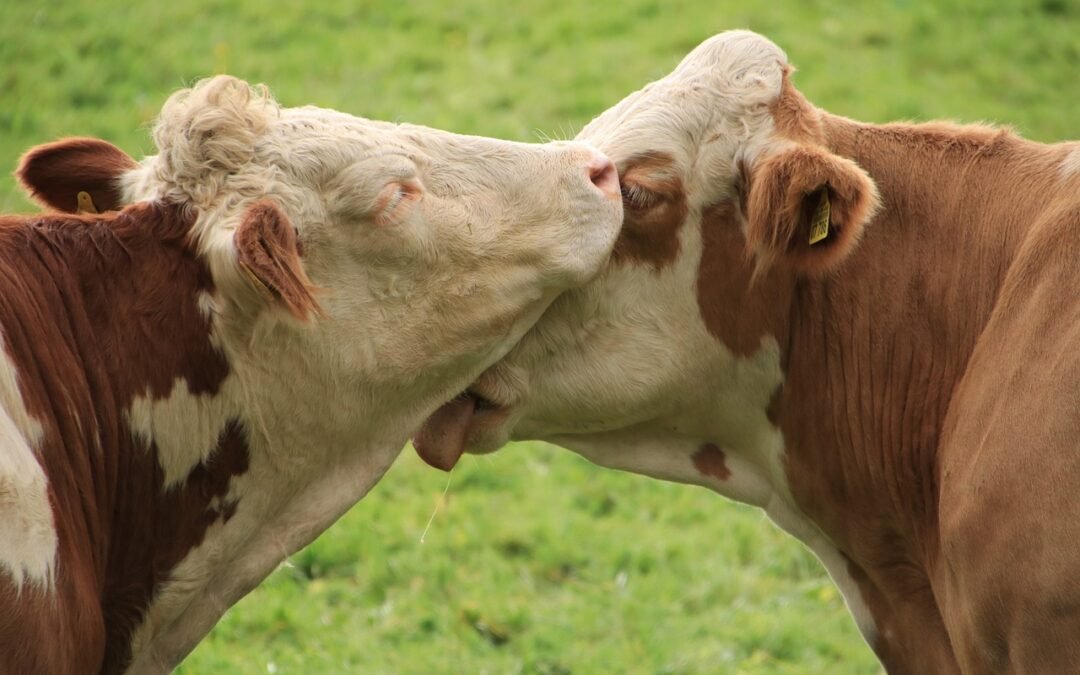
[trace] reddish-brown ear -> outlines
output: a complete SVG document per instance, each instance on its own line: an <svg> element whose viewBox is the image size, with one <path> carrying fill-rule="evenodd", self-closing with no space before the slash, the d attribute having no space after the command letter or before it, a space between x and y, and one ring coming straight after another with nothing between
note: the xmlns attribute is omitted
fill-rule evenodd
<svg viewBox="0 0 1080 675"><path fill-rule="evenodd" d="M135 160L118 148L103 140L91 138L69 138L34 147L24 154L15 173L18 180L31 196L45 207L67 212L87 211L100 212L119 209L123 206L118 177L137 166ZM80 200L80 193L86 193Z"/></svg>
<svg viewBox="0 0 1080 675"><path fill-rule="evenodd" d="M763 158L750 170L746 209L748 246L763 268L775 263L787 265L798 273L820 275L830 272L853 250L865 225L873 215L878 205L878 194L874 182L856 163L816 146L800 144Z"/></svg>
<svg viewBox="0 0 1080 675"><path fill-rule="evenodd" d="M322 310L314 296L315 288L302 267L295 229L287 217L275 203L269 200L262 200L249 207L234 237L240 267L259 291L281 305L298 319L305 320L312 314L318 315Z"/></svg>

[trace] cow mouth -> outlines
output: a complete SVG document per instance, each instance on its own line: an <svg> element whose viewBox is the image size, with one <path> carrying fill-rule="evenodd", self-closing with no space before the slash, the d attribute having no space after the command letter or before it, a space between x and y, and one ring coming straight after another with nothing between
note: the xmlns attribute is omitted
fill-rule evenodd
<svg viewBox="0 0 1080 675"><path fill-rule="evenodd" d="M413 445L419 455L426 463L435 468L448 471L454 467L464 452L471 434L479 424L483 424L485 419L506 408L478 391L474 387L470 387L439 407L423 424L413 437Z"/></svg>

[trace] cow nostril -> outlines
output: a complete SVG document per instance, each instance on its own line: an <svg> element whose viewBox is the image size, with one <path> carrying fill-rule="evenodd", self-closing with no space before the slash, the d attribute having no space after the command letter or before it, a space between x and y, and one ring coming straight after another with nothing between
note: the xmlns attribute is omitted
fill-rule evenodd
<svg viewBox="0 0 1080 675"><path fill-rule="evenodd" d="M613 162L603 154L597 152L587 167L590 181L607 196L616 198L620 197L620 191L617 170Z"/></svg>

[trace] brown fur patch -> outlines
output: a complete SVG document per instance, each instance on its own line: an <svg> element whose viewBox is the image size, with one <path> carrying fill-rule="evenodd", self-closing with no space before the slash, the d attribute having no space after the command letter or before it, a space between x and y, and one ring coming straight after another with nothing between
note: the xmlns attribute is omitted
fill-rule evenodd
<svg viewBox="0 0 1080 675"><path fill-rule="evenodd" d="M135 160L118 148L103 140L92 138L69 138L34 147L24 154L15 173L20 183L32 197L44 206L73 214L79 210L77 195L81 191L87 192L99 212L117 210L123 206L117 180L123 173L137 167Z"/></svg>
<svg viewBox="0 0 1080 675"><path fill-rule="evenodd" d="M196 466L179 486L164 490L164 475L156 459L158 451L156 445L137 447L134 451L143 453L145 460L134 463L138 475L149 479L144 485L135 485L130 475L117 487L118 498L129 504L140 504L139 509L128 509L116 514L112 528L123 539L111 547L106 571L102 607L108 637L102 672L122 672L130 660L130 635L139 624L159 585L169 579L172 571L190 551L202 543L206 532L216 522L226 522L235 514L239 501L225 500L232 478L245 473L249 466L248 433L236 419L229 421L219 438L217 446L205 461Z"/></svg>
<svg viewBox="0 0 1080 675"><path fill-rule="evenodd" d="M692 457L692 461L696 469L703 475L713 477L723 481L730 478L731 472L726 463L726 453L714 443L704 443Z"/></svg>
<svg viewBox="0 0 1080 675"><path fill-rule="evenodd" d="M740 357L751 357L760 347L762 338L770 334L782 341L784 312L790 300L790 274L782 270L776 270L759 278L755 284L753 265L746 252L746 242L740 229L734 202L724 201L708 207L703 212L701 225L702 251L696 283L697 302L705 325L709 332Z"/></svg>
<svg viewBox="0 0 1080 675"><path fill-rule="evenodd" d="M249 207L235 235L235 244L237 248L238 262L254 276L253 282L257 284L298 319L305 320L312 314L320 314L320 307L314 296L314 287L303 268L295 228L276 204L269 200L263 200Z"/></svg>
<svg viewBox="0 0 1080 675"><path fill-rule="evenodd" d="M649 265L654 271L659 271L671 264L677 258L680 248L679 233L688 213L688 209L682 180L673 157L669 153L653 152L635 156L626 162L619 174L624 196L624 219L622 229L611 256L616 263Z"/></svg>
<svg viewBox="0 0 1080 675"><path fill-rule="evenodd" d="M44 438L36 452L47 476L58 539L56 582L50 596L0 582L0 643L17 647L0 651L0 672L121 672L130 659L130 632L140 623L157 587L185 555L202 541L208 527L235 512L236 503L222 502L232 477L248 470L247 439L240 422L230 422L209 458L194 469L184 482L166 492L156 449L135 438L126 417L135 397L166 398L180 378L194 394L215 395L230 369L210 340L210 328L198 305L198 294L215 290L209 272L192 247L188 234L192 223L176 206L140 203L121 212L95 216L0 217L0 323L27 409L43 426Z"/></svg>

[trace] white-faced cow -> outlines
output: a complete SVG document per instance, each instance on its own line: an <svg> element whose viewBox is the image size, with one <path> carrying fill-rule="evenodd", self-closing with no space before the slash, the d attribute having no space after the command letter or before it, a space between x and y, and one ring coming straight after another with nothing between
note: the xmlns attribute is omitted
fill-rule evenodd
<svg viewBox="0 0 1080 675"><path fill-rule="evenodd" d="M746 31L716 35L696 49L668 76L636 92L592 122L579 136L610 155L619 167L626 220L608 270L592 284L559 298L510 356L471 386L472 397L489 401L454 437L438 433L438 415L415 440L433 464L450 465L465 444L478 451L497 447L509 438L543 438L575 450L598 464L703 486L760 508L819 555L843 593L862 633L891 673L1074 672L1080 658L1080 294L1080 143L1045 145L1023 140L1007 129L945 123L867 125L817 109L792 87L786 55L770 41Z"/></svg>
<svg viewBox="0 0 1080 675"><path fill-rule="evenodd" d="M226 610L289 555L312 540L373 486L423 419L507 351L559 292L587 281L602 267L622 221L616 171L609 160L582 144L525 145L365 120L329 110L279 107L267 94L233 78L218 77L176 94L165 105L153 133L160 153L137 163L115 147L94 139L72 139L36 148L25 156L17 175L41 202L60 211L100 211L0 217L0 673L164 672L173 669Z"/></svg>

